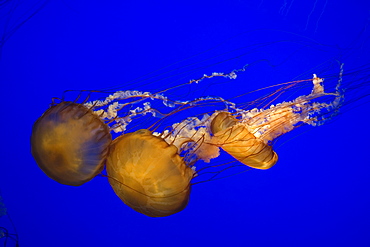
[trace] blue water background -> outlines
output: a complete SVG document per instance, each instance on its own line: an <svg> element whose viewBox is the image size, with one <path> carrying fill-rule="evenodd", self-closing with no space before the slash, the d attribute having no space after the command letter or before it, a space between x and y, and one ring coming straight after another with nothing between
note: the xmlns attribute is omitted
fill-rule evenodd
<svg viewBox="0 0 370 247"><path fill-rule="evenodd" d="M370 246L370 218L369 105L366 100L357 101L334 121L324 126L300 130L278 141L279 163L268 171L255 170L231 177L194 186L187 209L170 217L152 218L137 213L122 203L112 190L106 178L99 177L80 187L72 187L59 184L47 177L37 166L30 152L30 136L33 123L48 107L53 97L61 97L66 89L100 89L116 87L122 89L156 91L180 84L213 72L226 72L252 64L237 80L202 81L201 92L182 95L179 90L173 93L173 97L195 96L202 93L228 98L259 88L296 79L310 79L312 72L332 74L339 73L339 65L335 68L336 58L345 64L345 71L355 71L361 66L369 64L370 46L369 32L370 2L317 0L313 1L122 1L60 1L51 1L5 1L2 7L1 28L2 41L0 62L1 106L1 135L0 189L7 211L12 218L22 247L51 246L55 247L76 246ZM161 77L136 79L152 71ZM360 93L350 95L355 100L367 94L365 87ZM6 217L1 217L0 222L14 232ZM224 154L217 162L227 162L232 159ZM252 101L255 97L244 96L241 101Z"/></svg>

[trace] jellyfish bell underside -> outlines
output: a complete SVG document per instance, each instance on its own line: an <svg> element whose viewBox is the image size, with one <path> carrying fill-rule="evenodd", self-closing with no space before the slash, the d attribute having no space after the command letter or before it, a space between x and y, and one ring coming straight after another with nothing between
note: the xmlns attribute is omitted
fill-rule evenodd
<svg viewBox="0 0 370 247"><path fill-rule="evenodd" d="M190 182L194 175L194 171L190 167L186 165L182 157L178 154L178 150L175 146L167 144L162 138L153 135L149 130L142 129L132 133L125 134L115 139L112 143L106 166L109 181L113 189L119 198L127 205L133 209L141 213L151 217L161 217L171 215L184 209L188 203L191 187Z"/></svg>
<svg viewBox="0 0 370 247"><path fill-rule="evenodd" d="M90 110L81 104L69 102L62 102L58 104L51 106L35 123L32 130L31 143L31 152L38 165L45 174L56 181L63 184L75 186L81 185L92 179L103 170L105 161L112 138L108 126L95 114Z"/></svg>

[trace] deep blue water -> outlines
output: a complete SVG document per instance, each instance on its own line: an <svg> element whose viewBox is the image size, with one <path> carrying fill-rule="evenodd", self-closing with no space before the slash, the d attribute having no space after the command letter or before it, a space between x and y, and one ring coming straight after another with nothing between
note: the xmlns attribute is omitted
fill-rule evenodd
<svg viewBox="0 0 370 247"><path fill-rule="evenodd" d="M370 33L369 28L370 2L316 0L312 1L141 1L51 1L3 1L0 6L1 38L0 79L2 102L0 184L1 196L18 234L20 246L285 246L370 246L370 219L369 104L369 80ZM53 97L61 97L65 90L102 89L113 87L123 90L159 91L214 72L229 72L249 64L246 71L240 74L237 80L225 79L201 82L198 89L185 94L180 90L171 93L171 97L191 97L199 95L215 95L228 98L271 85L299 79L310 79L313 73L335 76L339 71L339 61L344 64L344 72L359 72L343 77L343 85L351 85L351 80L362 86L360 90L348 92L348 99L353 100L335 120L324 126L304 128L278 140L276 144L279 160L276 166L266 171L253 170L224 179L194 185L188 207L178 214L163 218L151 218L137 213L122 203L112 190L106 178L98 177L80 187L64 186L50 179L38 168L30 152L30 136L33 123L48 107ZM15 233L6 216L1 216L0 225ZM232 159L224 154L214 162L227 162ZM244 96L239 102L246 102L259 97ZM10 239L7 246L15 246Z"/></svg>

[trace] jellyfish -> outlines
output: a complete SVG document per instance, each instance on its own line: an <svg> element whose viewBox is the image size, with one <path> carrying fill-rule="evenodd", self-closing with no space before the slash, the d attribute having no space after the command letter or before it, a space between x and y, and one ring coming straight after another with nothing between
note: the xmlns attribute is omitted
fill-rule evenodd
<svg viewBox="0 0 370 247"><path fill-rule="evenodd" d="M84 105L71 102L63 102L51 106L35 123L32 130L31 141L31 152L38 165L45 174L56 181L63 184L75 186L82 185L93 178L103 170L105 161L112 138L108 127L100 118Z"/></svg>
<svg viewBox="0 0 370 247"><path fill-rule="evenodd" d="M274 141L281 136L305 124L316 126L324 124L337 114L344 101L344 91L341 86L342 68L334 92L326 92L323 84L324 80L314 74L313 78L285 83L275 91L248 104L237 104L228 99L207 96L183 101L168 98L162 91L155 93L139 91L117 91L106 97L81 103L64 101L53 105L34 124L31 140L32 153L39 166L48 176L61 183L72 185L81 185L99 174L106 177L117 196L127 205L138 212L151 217L162 217L172 215L183 210L188 203L192 186L197 183L192 180L201 177L201 172L213 167L219 168L223 166L206 165L221 155L221 148L243 166L263 170L269 169L277 163L278 157L273 145ZM299 89L309 81L312 85L311 92L288 101L271 104L291 89ZM227 74L215 73L190 82L197 83L204 79L220 76L235 79L237 70ZM195 112L200 109L200 113L184 118L180 122L172 121L185 111ZM198 161L203 161L204 167L198 167ZM215 174L220 174L225 169L219 169ZM107 175L102 174L105 165ZM145 123L153 123L145 128ZM112 141L114 134L119 136Z"/></svg>
<svg viewBox="0 0 370 247"><path fill-rule="evenodd" d="M275 165L278 159L276 152L274 152L270 144L277 138L282 135L291 131L300 125L305 123L313 125L320 125L332 117L327 116L323 118L321 112L335 112L334 109L339 109L343 102L344 96L339 90L340 84L337 85L337 91L334 93L328 93L324 92L323 79L317 77L315 73L312 80L313 84L312 92L308 95L298 97L292 101L280 103L276 105L272 105L267 109L259 109L255 108L250 110L237 109L233 115L228 112L215 112L210 127L213 137L213 143L220 147L236 159L242 163L253 168L260 169L268 169ZM314 100L325 96L334 96L334 98L330 103L322 102L323 103L314 102ZM238 119L232 115L240 116Z"/></svg>
<svg viewBox="0 0 370 247"><path fill-rule="evenodd" d="M237 160L243 164L253 168L265 170L270 168L276 164L278 160L278 155L273 149L272 142L280 136L287 133L300 126L306 124L315 126L322 125L336 115L344 100L344 96L341 86L341 77L338 81L335 92L331 93L325 92L323 83L323 79L314 74L312 79L313 87L311 94L300 96L291 101L283 102L275 105L271 105L267 108L257 108L247 109L239 108L234 104L225 101L225 105L229 108L222 110L216 110L210 117L208 114L203 116L203 119L191 118L173 125L173 129L179 129L169 133L162 134L162 136L168 143L172 143L180 149L193 150L193 159L210 162L210 160L219 156L219 152L218 148L221 148ZM328 102L321 102L317 100L330 96L332 99ZM295 86L298 81L292 82L289 86Z"/></svg>
<svg viewBox="0 0 370 247"><path fill-rule="evenodd" d="M107 161L107 172L111 186L119 198L127 205L138 212L151 217L161 217L171 215L184 209L188 202L190 194L191 186L190 182L194 175L194 171L191 168L178 153L178 149L174 145L170 145L159 137L153 135L152 132L146 129L142 129L135 132L122 135L114 140L110 148L110 152Z"/></svg>

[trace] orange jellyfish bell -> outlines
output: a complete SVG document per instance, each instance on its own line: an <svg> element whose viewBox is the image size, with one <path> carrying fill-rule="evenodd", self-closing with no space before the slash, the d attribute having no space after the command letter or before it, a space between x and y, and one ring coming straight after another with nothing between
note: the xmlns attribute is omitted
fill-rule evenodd
<svg viewBox="0 0 370 247"><path fill-rule="evenodd" d="M268 145L251 133L249 131L246 126L242 124L229 113L227 112L216 112L214 117L210 125L211 132L214 134L213 143L220 147L240 162L248 166L259 169L267 169L275 165L278 159L277 154L273 151L271 146Z"/></svg>
<svg viewBox="0 0 370 247"><path fill-rule="evenodd" d="M171 215L184 209L188 203L191 187L190 182L194 175L192 168L185 163L182 157L178 154L178 150L176 146L168 144L161 138L153 135L151 131L143 129L135 132L122 135L113 141L110 150L107 160L107 171L110 183L115 192L122 201L133 209L141 213L151 217L162 217Z"/></svg>
<svg viewBox="0 0 370 247"><path fill-rule="evenodd" d="M63 102L52 106L34 123L31 139L31 152L39 167L51 178L62 184L78 186L90 180L103 170L105 160L108 153L108 149L112 139L109 128L99 117L88 108L83 105L71 102Z"/></svg>

